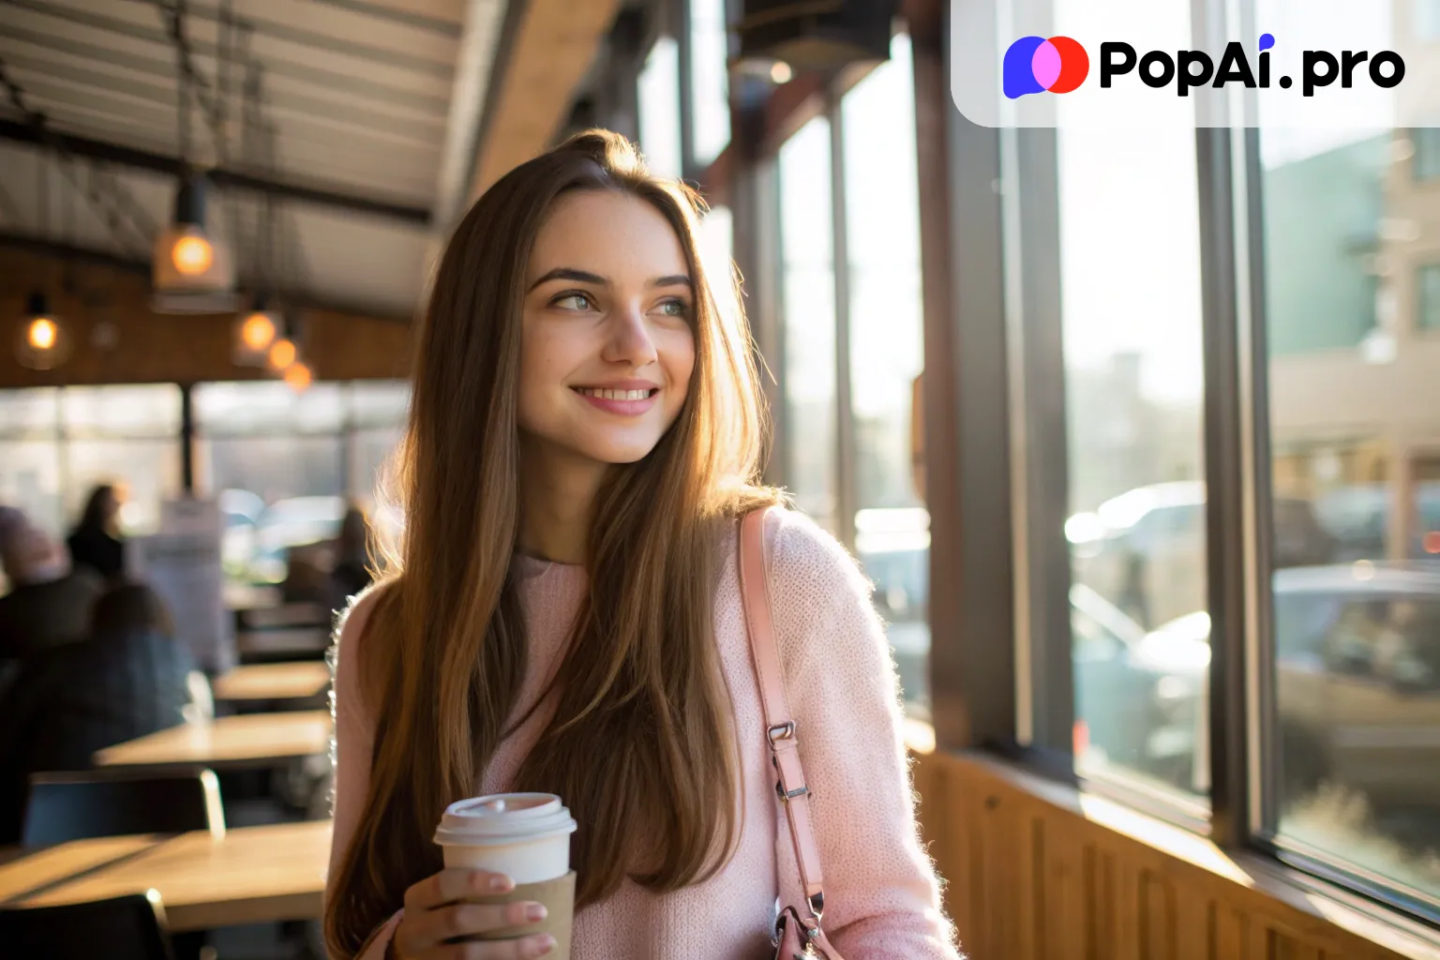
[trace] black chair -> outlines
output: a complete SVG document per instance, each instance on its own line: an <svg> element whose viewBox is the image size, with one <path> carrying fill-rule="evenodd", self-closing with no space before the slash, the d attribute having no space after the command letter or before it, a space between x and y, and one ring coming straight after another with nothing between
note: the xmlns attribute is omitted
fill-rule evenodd
<svg viewBox="0 0 1440 960"><path fill-rule="evenodd" d="M32 776L21 841L26 846L45 846L94 837L155 833L178 833L203 829L222 836L225 826L218 781L212 770L166 776L113 773L97 770L78 773L43 773Z"/></svg>
<svg viewBox="0 0 1440 960"><path fill-rule="evenodd" d="M158 893L152 890L147 894L133 894L109 900L30 908L0 907L0 942L7 957L55 960L91 960L100 956L112 960L173 960L174 956L169 938L165 931L164 909Z"/></svg>

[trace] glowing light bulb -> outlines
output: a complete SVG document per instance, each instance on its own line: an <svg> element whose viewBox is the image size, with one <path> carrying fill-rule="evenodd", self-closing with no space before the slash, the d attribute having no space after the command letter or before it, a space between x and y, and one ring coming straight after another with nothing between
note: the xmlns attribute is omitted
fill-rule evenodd
<svg viewBox="0 0 1440 960"><path fill-rule="evenodd" d="M283 371L290 367L297 361L297 351L295 345L286 338L275 342L269 351L268 358L271 368L278 371Z"/></svg>
<svg viewBox="0 0 1440 960"><path fill-rule="evenodd" d="M307 389L311 384L313 378L310 370L306 364L297 362L289 366L284 373L284 382L297 392Z"/></svg>
<svg viewBox="0 0 1440 960"><path fill-rule="evenodd" d="M187 276L196 276L209 270L214 260L214 250L210 243L201 236L187 235L178 239L172 249L172 261L179 272Z"/></svg>
<svg viewBox="0 0 1440 960"><path fill-rule="evenodd" d="M784 84L789 82L793 77L793 71L789 64L782 61L778 61L772 65L770 73L771 79L775 84Z"/></svg>
<svg viewBox="0 0 1440 960"><path fill-rule="evenodd" d="M241 338L247 349L258 352L265 350L275 342L276 330L273 320L263 312L255 312L245 319L241 328Z"/></svg>
<svg viewBox="0 0 1440 960"><path fill-rule="evenodd" d="M36 350L47 351L55 348L58 338L58 327L54 321L45 317L40 317L32 320L28 327L26 336L29 346Z"/></svg>

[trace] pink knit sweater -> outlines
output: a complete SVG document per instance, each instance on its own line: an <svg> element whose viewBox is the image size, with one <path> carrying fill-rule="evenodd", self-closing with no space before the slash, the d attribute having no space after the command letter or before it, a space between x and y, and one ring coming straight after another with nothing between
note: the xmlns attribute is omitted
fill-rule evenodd
<svg viewBox="0 0 1440 960"><path fill-rule="evenodd" d="M773 510L768 536L775 627L808 785L825 880L825 928L833 944L848 960L958 958L951 927L940 909L937 881L930 861L918 842L893 662L883 628L871 604L869 584L840 545L801 514ZM665 958L766 958L774 955L769 939L778 893L801 905L794 854L776 796L757 687L745 631L733 540L726 547L724 574L716 594L715 633L731 698L742 772L741 837L734 857L713 879L664 896L628 882L612 898L581 911L575 918L572 960L661 960ZM331 875L352 838L366 793L373 742L374 716L359 700L355 654L370 608L362 597L342 627L335 684L337 764ZM526 711L554 669L587 582L584 568L518 557L531 657L516 711ZM538 713L501 745L476 789L477 793L503 792L544 726L544 710ZM366 959L382 957L398 916L365 951Z"/></svg>

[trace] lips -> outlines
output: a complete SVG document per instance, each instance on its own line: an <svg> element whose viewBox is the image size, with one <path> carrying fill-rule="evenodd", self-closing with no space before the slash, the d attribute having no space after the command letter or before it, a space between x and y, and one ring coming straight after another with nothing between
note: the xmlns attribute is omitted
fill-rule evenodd
<svg viewBox="0 0 1440 960"><path fill-rule="evenodd" d="M652 384L636 383L602 387L577 387L571 388L581 399L594 408L608 414L625 417L641 416L655 405L660 389Z"/></svg>

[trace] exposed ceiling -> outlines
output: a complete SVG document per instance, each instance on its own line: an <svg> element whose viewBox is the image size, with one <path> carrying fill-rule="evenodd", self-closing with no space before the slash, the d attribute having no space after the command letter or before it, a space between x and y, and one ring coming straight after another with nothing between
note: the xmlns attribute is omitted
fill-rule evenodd
<svg viewBox="0 0 1440 960"><path fill-rule="evenodd" d="M210 209L210 227L236 244L243 275L258 249L274 249L280 270L274 286L375 312L409 316L419 302L434 234L446 230L473 185L481 117L507 0L227 0L181 3L140 0L0 0L0 60L7 83L0 86L0 228L8 237L33 237L130 259L147 259L156 227L170 221L181 147L178 77L188 76L197 106L190 116L187 157L210 171L219 192ZM268 197L273 219L262 218Z"/></svg>

